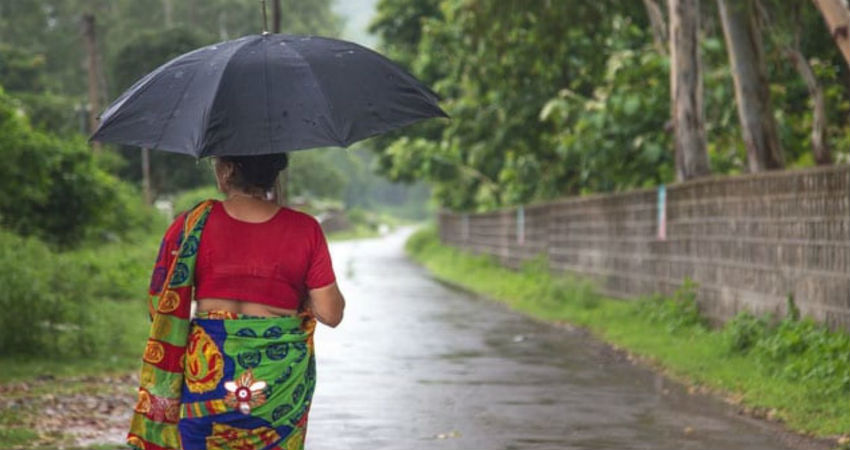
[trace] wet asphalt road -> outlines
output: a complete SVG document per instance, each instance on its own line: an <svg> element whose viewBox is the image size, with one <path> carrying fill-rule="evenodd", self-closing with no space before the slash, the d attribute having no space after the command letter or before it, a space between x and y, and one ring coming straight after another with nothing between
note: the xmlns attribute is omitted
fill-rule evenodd
<svg viewBox="0 0 850 450"><path fill-rule="evenodd" d="M405 258L402 247L409 229L380 239L333 243L331 248L336 273L347 300L346 319L336 330L320 327L316 339L319 378L308 430L308 450L387 449L787 449L773 428L736 415L730 407L714 399L687 393L682 387L624 359L621 355L579 331L542 324L509 310L499 304L456 291L431 279L425 270Z"/></svg>

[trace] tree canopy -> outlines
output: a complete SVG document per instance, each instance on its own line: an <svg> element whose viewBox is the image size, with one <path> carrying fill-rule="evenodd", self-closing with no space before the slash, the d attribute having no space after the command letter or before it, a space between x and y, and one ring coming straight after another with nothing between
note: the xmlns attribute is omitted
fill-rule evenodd
<svg viewBox="0 0 850 450"><path fill-rule="evenodd" d="M605 192L672 182L675 177L670 118L670 57L658 47L646 8L640 2L582 1L380 0L373 28L390 54L436 88L451 119L441 125L428 124L418 127L415 133L394 137L377 148L383 173L398 180L427 179L433 184L435 194L442 206L464 210L489 209L505 205L590 192ZM788 167L813 165L810 137L812 120L811 100L805 80L793 69L783 45L798 29L800 47L825 91L828 124L826 136L839 161L847 161L850 136L850 74L815 7L807 0L794 0L793 6L760 0L757 20L765 37L765 56L772 109ZM737 117L731 71L716 4L704 1L701 7L700 50L704 79L706 131L712 173L747 172L746 150ZM786 23L798 23L797 28L782 26Z"/></svg>

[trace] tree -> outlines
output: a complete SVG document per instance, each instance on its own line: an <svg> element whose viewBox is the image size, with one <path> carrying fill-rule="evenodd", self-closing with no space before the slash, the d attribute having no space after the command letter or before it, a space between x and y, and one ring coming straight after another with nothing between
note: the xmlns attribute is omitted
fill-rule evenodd
<svg viewBox="0 0 850 450"><path fill-rule="evenodd" d="M281 33L281 0L272 0L272 33Z"/></svg>
<svg viewBox="0 0 850 450"><path fill-rule="evenodd" d="M379 36L383 52L392 59L411 70L413 63L417 56L417 50L423 34L423 24L427 21L434 20L438 21L443 19L443 14L439 6L440 0L379 0L376 6L376 15L369 28L370 32ZM422 81L429 82L434 80L426 78Z"/></svg>
<svg viewBox="0 0 850 450"><path fill-rule="evenodd" d="M100 60L96 36L96 20L94 14L88 13L83 15L82 20L82 26L86 49L87 59L88 85L88 98L89 132L92 133L96 129L101 108L100 93ZM100 147L98 143L94 143L93 148L97 151Z"/></svg>
<svg viewBox="0 0 850 450"><path fill-rule="evenodd" d="M698 42L699 20L699 0L669 0L671 73L671 94L677 179L682 180L708 175L710 171L706 147L705 128L703 115L702 82L701 67Z"/></svg>
<svg viewBox="0 0 850 450"><path fill-rule="evenodd" d="M739 118L746 147L750 172L756 172L784 168L784 160L772 108L764 59L763 46L754 5L752 0L717 0L733 77Z"/></svg>
<svg viewBox="0 0 850 450"><path fill-rule="evenodd" d="M653 33L653 42L658 52L665 55L667 54L668 41L667 30L662 11L658 4L653 0L643 0L644 5L647 12L647 17L649 18Z"/></svg>
<svg viewBox="0 0 850 450"><path fill-rule="evenodd" d="M850 12L846 2L843 3L839 0L813 0L814 3L822 13L824 19L828 26L831 35L844 56L846 62L850 65Z"/></svg>
<svg viewBox="0 0 850 450"><path fill-rule="evenodd" d="M82 137L60 138L31 127L26 116L22 115L16 100L8 95L0 87L0 157L4 162L0 167L0 227L25 236L36 236L49 243L62 247L72 247L92 238L103 240L103 233L110 233L114 237L138 228L145 222L150 223L128 186L104 171Z"/></svg>
<svg viewBox="0 0 850 450"><path fill-rule="evenodd" d="M811 99L811 124L810 141L815 162L819 165L828 165L833 163L831 146L827 134L829 122L826 94L823 85L816 75L811 63L805 54L802 43L802 30L807 19L807 8L808 2L795 2L789 5L779 0L760 0L756 3L759 21L765 23L768 34L777 47L779 52L790 62L804 83ZM820 34L818 29L809 29L812 34ZM814 9L811 5L808 9Z"/></svg>
<svg viewBox="0 0 850 450"><path fill-rule="evenodd" d="M167 61L202 45L203 37L187 28L174 28L165 31L153 30L139 33L119 51L111 72L116 85L121 89L127 89L140 77ZM157 193L170 192L195 186L209 180L209 173L195 161L182 155L160 152L151 153L148 149L140 149L133 147L129 147L119 150L129 164L121 173L126 179L141 180L147 200L152 200Z"/></svg>

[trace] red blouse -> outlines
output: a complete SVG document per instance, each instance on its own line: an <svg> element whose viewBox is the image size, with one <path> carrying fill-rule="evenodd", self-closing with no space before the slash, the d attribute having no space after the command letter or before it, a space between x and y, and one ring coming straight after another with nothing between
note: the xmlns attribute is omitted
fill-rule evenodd
<svg viewBox="0 0 850 450"><path fill-rule="evenodd" d="M309 215L283 207L269 220L259 223L244 222L230 216L219 201L215 201L203 231L199 245L195 271L195 298L218 298L260 303L287 309L296 309L307 296L309 290L333 284L335 278L326 240L318 222ZM151 285L151 294L157 293L162 282L157 283L159 267L175 249L161 248ZM176 241L168 237L181 233L182 215L174 222L166 233L163 247L169 247L167 243Z"/></svg>

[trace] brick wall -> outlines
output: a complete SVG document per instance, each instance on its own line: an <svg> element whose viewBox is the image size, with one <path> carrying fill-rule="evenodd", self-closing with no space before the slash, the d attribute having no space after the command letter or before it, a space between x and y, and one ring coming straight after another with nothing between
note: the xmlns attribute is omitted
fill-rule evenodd
<svg viewBox="0 0 850 450"><path fill-rule="evenodd" d="M544 253L552 269L595 278L602 292L615 297L630 298L655 292L672 293L688 276L699 284L698 301L707 317L723 321L744 308L756 313L771 312L784 315L787 296L792 295L803 313L837 328L850 329L850 168L844 166L700 180L660 188L561 200L480 214L441 213L439 219L441 241L474 252L494 255L506 266L517 267L525 260Z"/></svg>

